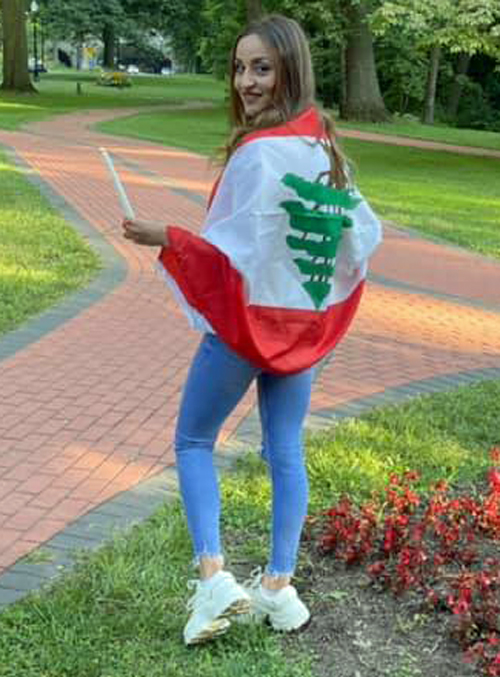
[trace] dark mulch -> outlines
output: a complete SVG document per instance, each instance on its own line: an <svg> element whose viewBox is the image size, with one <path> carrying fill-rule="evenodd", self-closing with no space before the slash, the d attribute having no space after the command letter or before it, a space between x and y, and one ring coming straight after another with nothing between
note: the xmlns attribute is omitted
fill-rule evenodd
<svg viewBox="0 0 500 677"><path fill-rule="evenodd" d="M361 567L348 568L332 559L312 553L307 570L302 569L302 577L296 585L313 613L309 627L283 640L295 650L309 652L313 657L317 677L467 677L479 674L477 669L463 661L463 654L455 641L450 638L446 628L448 620L443 612L430 614L422 611L418 600L410 595L395 597L391 592L379 592L371 586L368 578Z"/></svg>

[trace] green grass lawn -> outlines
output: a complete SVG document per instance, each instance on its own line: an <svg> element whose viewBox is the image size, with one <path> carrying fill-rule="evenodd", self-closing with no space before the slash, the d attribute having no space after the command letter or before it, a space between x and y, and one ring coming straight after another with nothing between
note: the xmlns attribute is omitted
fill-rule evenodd
<svg viewBox="0 0 500 677"><path fill-rule="evenodd" d="M195 75L176 75L168 77L140 75L131 76L132 88L103 87L96 84L97 74L71 72L42 75L40 82L36 84L39 93L35 95L30 94L16 95L0 93L0 129L16 129L28 122L39 120L59 114L88 109L120 107L125 108L158 105L172 105L185 101L199 101L219 103L224 99L224 83L209 76ZM80 83L82 94L77 93L76 82Z"/></svg>
<svg viewBox="0 0 500 677"><path fill-rule="evenodd" d="M281 638L265 627L234 625L225 637L207 646L187 649L182 644L182 629L187 616L185 606L191 554L188 536L178 501L159 510L151 520L135 528L128 537L118 537L113 544L92 555L85 556L76 573L57 583L51 592L38 593L0 614L0 677L200 677L314 677L313 657L281 648ZM484 383L468 389L421 398L400 407L384 408L339 424L331 431L310 437L306 448L311 486L311 512L330 507L345 491L357 500L384 486L389 474L415 468L422 473L421 488L425 490L430 482L443 478L466 486L481 478L488 464L487 452L498 440L497 418L500 383ZM224 528L228 560L243 577L256 565L266 563L270 487L264 467L255 451L239 461L236 473L227 474L223 480ZM311 562L306 548L302 549L297 581L306 602L314 595L304 574ZM305 634L301 639L301 647L307 646Z"/></svg>
<svg viewBox="0 0 500 677"><path fill-rule="evenodd" d="M357 181L362 191L380 216L400 226L408 226L424 234L439 237L466 248L500 259L500 192L498 188L500 180L500 160L386 145L349 139L342 144L355 164Z"/></svg>
<svg viewBox="0 0 500 677"><path fill-rule="evenodd" d="M500 195L498 188L500 177L500 160L409 148L349 139L344 139L342 145L356 167L356 179L362 191L382 217L399 225L412 227L423 233L447 239L451 242L500 259ZM134 136L211 155L223 144L227 126L225 110L221 107L210 110L166 111L159 113L147 113L100 124L99 129L108 133Z"/></svg>
<svg viewBox="0 0 500 677"><path fill-rule="evenodd" d="M21 171L7 162L4 154L0 155L0 335L16 327L29 317L51 306L65 295L85 284L99 268L99 261L94 253L23 176Z"/></svg>
<svg viewBox="0 0 500 677"><path fill-rule="evenodd" d="M223 106L218 106L211 109L198 110L150 112L124 117L97 125L98 130L111 134L142 139L173 146L179 146L188 150L213 157L226 141L228 129L227 112Z"/></svg>

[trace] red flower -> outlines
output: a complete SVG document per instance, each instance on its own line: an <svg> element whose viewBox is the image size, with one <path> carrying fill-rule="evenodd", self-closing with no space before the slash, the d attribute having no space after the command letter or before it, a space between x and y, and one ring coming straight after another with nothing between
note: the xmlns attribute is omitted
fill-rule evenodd
<svg viewBox="0 0 500 677"><path fill-rule="evenodd" d="M488 479L491 487L494 491L499 491L500 489L500 470L494 468L489 471L488 475Z"/></svg>
<svg viewBox="0 0 500 677"><path fill-rule="evenodd" d="M436 492L443 493L447 491L448 489L448 484L445 480L441 480L436 483L434 488Z"/></svg>
<svg viewBox="0 0 500 677"><path fill-rule="evenodd" d="M500 463L500 446L494 446L490 451L490 458L493 463Z"/></svg>
<svg viewBox="0 0 500 677"><path fill-rule="evenodd" d="M385 563L381 561L378 561L368 567L367 570L370 575L374 576L378 576L383 573L384 573L386 568Z"/></svg>

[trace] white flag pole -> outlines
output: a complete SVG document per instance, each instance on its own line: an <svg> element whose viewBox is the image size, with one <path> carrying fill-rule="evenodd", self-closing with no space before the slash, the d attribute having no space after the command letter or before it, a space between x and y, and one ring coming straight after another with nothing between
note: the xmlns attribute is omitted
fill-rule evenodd
<svg viewBox="0 0 500 677"><path fill-rule="evenodd" d="M124 187L116 171L112 160L106 149L100 147L100 151L105 161L109 171L113 179L115 188L117 193L125 216L130 219L135 219L135 214L124 188Z"/></svg>

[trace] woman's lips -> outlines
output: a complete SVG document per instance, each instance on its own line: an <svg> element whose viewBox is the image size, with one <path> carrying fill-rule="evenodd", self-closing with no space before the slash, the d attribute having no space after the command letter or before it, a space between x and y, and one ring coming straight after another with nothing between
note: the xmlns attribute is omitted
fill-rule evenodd
<svg viewBox="0 0 500 677"><path fill-rule="evenodd" d="M247 93L242 95L242 97L245 102L252 103L259 99L261 95L257 93Z"/></svg>

